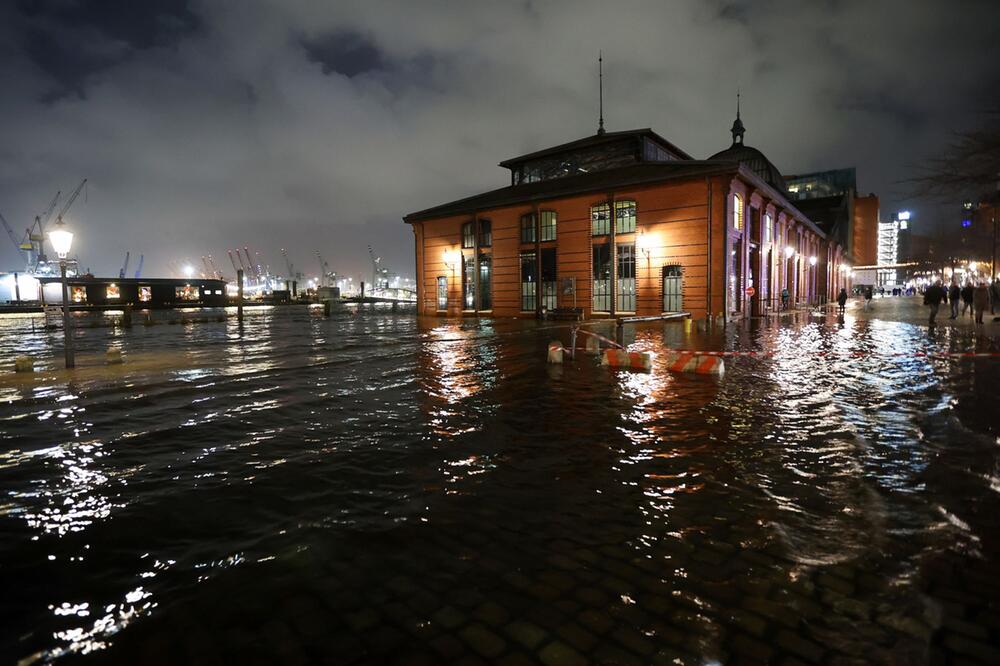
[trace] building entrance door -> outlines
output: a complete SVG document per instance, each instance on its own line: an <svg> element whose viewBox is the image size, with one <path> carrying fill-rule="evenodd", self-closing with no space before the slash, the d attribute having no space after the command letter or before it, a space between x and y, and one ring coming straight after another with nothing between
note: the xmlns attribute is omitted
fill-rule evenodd
<svg viewBox="0 0 1000 666"><path fill-rule="evenodd" d="M750 246L749 271L747 287L754 289L750 294L750 306L751 316L757 317L761 316L761 289L755 278L760 275L760 260L761 254L759 246L755 243L751 243Z"/></svg>
<svg viewBox="0 0 1000 666"><path fill-rule="evenodd" d="M662 273L663 312L679 312L683 311L682 289L682 267L677 265L663 266Z"/></svg>

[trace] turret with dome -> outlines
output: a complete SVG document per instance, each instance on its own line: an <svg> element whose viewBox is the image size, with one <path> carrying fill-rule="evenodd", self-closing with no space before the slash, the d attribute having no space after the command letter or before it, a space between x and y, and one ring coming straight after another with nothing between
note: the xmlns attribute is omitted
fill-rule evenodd
<svg viewBox="0 0 1000 666"><path fill-rule="evenodd" d="M737 114L731 130L733 139L730 147L714 154L707 159L712 160L730 161L744 164L767 183L783 194L786 192L786 183L780 172L761 151L744 143L744 135L746 130L740 116L740 102L738 93L737 98Z"/></svg>

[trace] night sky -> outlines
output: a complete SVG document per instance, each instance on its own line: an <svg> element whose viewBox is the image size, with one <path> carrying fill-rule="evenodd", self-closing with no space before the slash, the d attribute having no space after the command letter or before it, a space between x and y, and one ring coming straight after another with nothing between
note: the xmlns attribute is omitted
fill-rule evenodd
<svg viewBox="0 0 1000 666"><path fill-rule="evenodd" d="M760 149L785 173L856 166L860 191L881 194L883 214L911 205L919 223L920 202L906 201L901 182L924 157L944 149L954 132L982 124L1000 89L998 1L800 1L500 2L300 2L147 0L6 2L0 12L0 210L19 234L59 189L68 194L84 176L90 185L71 210L81 265L103 275L117 274L126 250L145 255L145 275L167 275L167 262L197 261L209 252L232 273L224 250L249 243L275 269L284 270L279 248L286 247L298 268L315 274L317 248L336 271L357 276L369 272L366 245L371 243L390 268L412 275L413 239L403 214L510 183L501 159L591 134L597 129L597 50L605 56L605 115L609 131L649 126L699 159L729 146L737 87L741 89L747 143ZM0 270L24 267L10 242L0 237Z"/></svg>

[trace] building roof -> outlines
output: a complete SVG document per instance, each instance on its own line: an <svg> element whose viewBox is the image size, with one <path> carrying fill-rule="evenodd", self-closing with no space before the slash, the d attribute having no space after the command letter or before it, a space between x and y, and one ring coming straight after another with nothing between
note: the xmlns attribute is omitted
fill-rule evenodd
<svg viewBox="0 0 1000 666"><path fill-rule="evenodd" d="M786 183L779 170L757 149L739 142L734 142L729 148L718 152L708 158L710 160L721 160L734 161L746 165L763 180L783 194L787 192Z"/></svg>
<svg viewBox="0 0 1000 666"><path fill-rule="evenodd" d="M627 137L640 136L648 137L661 144L684 160L689 160L693 159L690 155L662 137L650 128L638 129L597 134L563 144L530 153L502 161L499 166L510 169L522 162L578 149L591 147L613 142Z"/></svg>
<svg viewBox="0 0 1000 666"><path fill-rule="evenodd" d="M644 163L561 178L504 187L409 214L404 217L404 221L411 222L476 212L501 207L544 200L595 191L602 192L610 188L645 184L666 180L704 176L736 171L736 165L726 162L684 160L662 163Z"/></svg>
<svg viewBox="0 0 1000 666"><path fill-rule="evenodd" d="M795 207L821 228L827 236L840 242L845 249L849 248L848 239L851 220L850 198L848 194L839 194L831 196L797 200L794 203Z"/></svg>

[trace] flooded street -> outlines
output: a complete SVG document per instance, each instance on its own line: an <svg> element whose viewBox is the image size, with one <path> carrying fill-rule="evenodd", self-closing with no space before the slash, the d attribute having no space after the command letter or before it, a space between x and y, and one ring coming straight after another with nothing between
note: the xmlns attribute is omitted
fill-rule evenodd
<svg viewBox="0 0 1000 666"><path fill-rule="evenodd" d="M766 352L727 359L723 378L670 374L658 354L651 373L610 371L588 355L560 366L545 364L547 343L569 340L569 325L531 321L435 320L382 311L324 316L305 307L249 311L241 330L236 321L79 330L78 370L61 371L61 331L42 331L39 318L0 318L0 554L0 653L5 663L90 662L104 663L695 664L796 660L813 663L1000 663L1000 357L948 358L939 352L1000 352L1000 324L927 330L915 299L895 321L850 311L842 318L795 315L704 332L679 322L628 325L623 339L631 348L659 352L666 347ZM14 375L10 362L16 354L38 354L37 373ZM103 366L108 347L123 349L124 365ZM612 336L609 324L589 328Z"/></svg>

